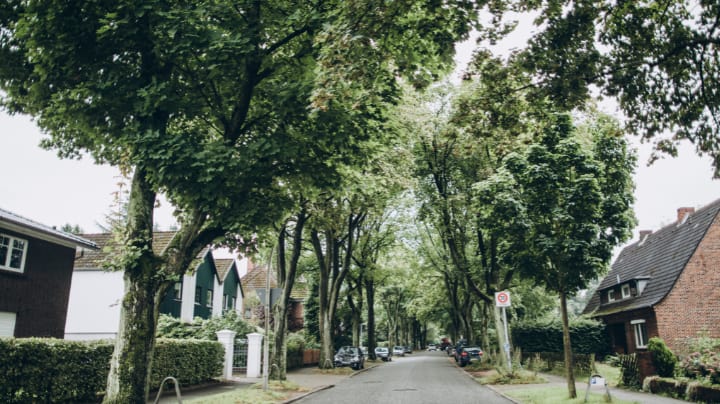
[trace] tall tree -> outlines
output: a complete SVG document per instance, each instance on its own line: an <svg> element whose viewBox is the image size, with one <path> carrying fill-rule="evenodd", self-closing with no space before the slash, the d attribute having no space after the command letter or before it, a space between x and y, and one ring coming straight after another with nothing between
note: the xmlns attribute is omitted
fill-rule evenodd
<svg viewBox="0 0 720 404"><path fill-rule="evenodd" d="M539 98L548 97L566 108L581 106L588 97L591 86L596 85L607 95L616 97L626 118L627 131L655 141L657 150L675 155L678 142L684 139L694 143L697 153L712 156L716 177L720 176L720 19L720 4L713 1L682 0L620 1L522 1L527 8L541 8L536 24L543 25L520 56L520 61L538 80Z"/></svg>
<svg viewBox="0 0 720 404"><path fill-rule="evenodd" d="M2 105L7 111L31 114L49 136L44 146L57 148L62 157L71 157L87 151L98 161L122 166L132 172L123 250L114 264L125 273L126 292L121 309L121 322L105 396L105 402L145 402L152 359L158 300L201 248L214 241L243 242L236 234L250 234L260 225L276 221L286 205L278 180L317 181L326 186L332 185L331 171L363 155L351 151L367 132L353 123L381 119L382 104L394 98L396 77L404 76L417 85L428 84L451 60L455 40L465 37L483 2L443 4L413 1L378 4L371 2L198 1L124 0L110 3L12 1L0 3L0 87L4 92ZM153 211L157 193L163 191L176 208L180 229L163 256L156 256L152 249ZM314 131L305 130L309 120Z"/></svg>
<svg viewBox="0 0 720 404"><path fill-rule="evenodd" d="M631 177L635 160L629 151L617 123L603 117L594 117L579 135L568 115L550 113L539 125L536 141L523 153L511 153L505 160L498 174L478 186L487 198L497 198L493 208L486 211L485 215L496 215L507 222L507 229L525 245L518 245L518 271L559 295L563 329L565 364L570 399L576 396L568 322L567 299L606 270L614 247L627 239L634 224L634 217L631 209L633 185ZM489 191L497 191L499 182L504 190L491 197ZM525 226L522 234L516 230L518 221Z"/></svg>

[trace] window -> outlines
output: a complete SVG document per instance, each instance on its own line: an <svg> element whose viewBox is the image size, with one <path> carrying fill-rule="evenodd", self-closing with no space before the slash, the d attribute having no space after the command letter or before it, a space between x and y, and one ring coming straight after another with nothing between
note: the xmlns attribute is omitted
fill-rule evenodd
<svg viewBox="0 0 720 404"><path fill-rule="evenodd" d="M236 306L236 296L235 298L234 296L230 298L230 302L228 308L228 310L234 310Z"/></svg>
<svg viewBox="0 0 720 404"><path fill-rule="evenodd" d="M16 317L16 313L12 312L0 312L0 337L13 337L15 328Z"/></svg>
<svg viewBox="0 0 720 404"><path fill-rule="evenodd" d="M195 297L195 304L201 304L202 292L202 287L198 286L197 288L196 286Z"/></svg>
<svg viewBox="0 0 720 404"><path fill-rule="evenodd" d="M25 240L4 234L0 234L0 269L5 269L16 272L24 273L24 267L28 242Z"/></svg>
<svg viewBox="0 0 720 404"><path fill-rule="evenodd" d="M223 301L222 305L223 309L227 309L228 307L228 296L227 294L223 294Z"/></svg>
<svg viewBox="0 0 720 404"><path fill-rule="evenodd" d="M634 331L636 348L647 348L647 331L646 324L645 320L632 320L631 323Z"/></svg>
<svg viewBox="0 0 720 404"><path fill-rule="evenodd" d="M173 287L173 295L172 295L175 300L182 300L182 282L176 282Z"/></svg>
<svg viewBox="0 0 720 404"><path fill-rule="evenodd" d="M208 289L206 292L206 302L205 300L206 307L212 307L213 305L213 290Z"/></svg>
<svg viewBox="0 0 720 404"><path fill-rule="evenodd" d="M607 294L608 298L608 302L612 302L615 301L615 297L614 290L610 289Z"/></svg>
<svg viewBox="0 0 720 404"><path fill-rule="evenodd" d="M628 298L631 296L629 284L623 284L621 288L621 294L623 299Z"/></svg>

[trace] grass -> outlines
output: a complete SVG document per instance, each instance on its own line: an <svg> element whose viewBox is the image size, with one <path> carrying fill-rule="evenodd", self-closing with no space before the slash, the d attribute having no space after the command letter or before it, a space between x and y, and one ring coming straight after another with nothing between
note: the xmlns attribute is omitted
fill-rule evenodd
<svg viewBox="0 0 720 404"><path fill-rule="evenodd" d="M194 404L275 404L286 400L295 394L309 391L301 387L294 383L286 381L268 381L268 390L264 392L262 383L257 383L249 388L245 388L201 398L197 399L184 400L185 403Z"/></svg>
<svg viewBox="0 0 720 404"><path fill-rule="evenodd" d="M503 393L511 397L524 404L580 404L585 402L585 391L577 391L578 398L573 399L569 399L567 388L556 386L550 386L546 387L510 389L503 390ZM603 394L590 393L587 403L594 404L607 402ZM619 404L632 404L637 403L634 401L621 400L613 396L612 403Z"/></svg>

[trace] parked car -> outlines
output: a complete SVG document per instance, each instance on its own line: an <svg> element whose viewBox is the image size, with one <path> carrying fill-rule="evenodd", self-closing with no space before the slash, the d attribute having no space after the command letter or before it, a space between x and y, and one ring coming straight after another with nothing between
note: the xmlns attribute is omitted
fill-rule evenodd
<svg viewBox="0 0 720 404"><path fill-rule="evenodd" d="M411 346L406 346L402 347L404 348L404 353L408 354L412 354L413 352L413 350Z"/></svg>
<svg viewBox="0 0 720 404"><path fill-rule="evenodd" d="M438 348L436 344L428 344L427 349L427 351L437 351Z"/></svg>
<svg viewBox="0 0 720 404"><path fill-rule="evenodd" d="M456 362L462 367L466 366L469 363L474 360L479 360L482 358L483 352L481 348L477 347L470 347L461 345L457 345L454 350L454 357Z"/></svg>
<svg viewBox="0 0 720 404"><path fill-rule="evenodd" d="M392 355L397 356L405 356L405 348L402 346L394 346L392 351Z"/></svg>
<svg viewBox="0 0 720 404"><path fill-rule="evenodd" d="M350 366L352 369L357 370L364 368L365 357L361 349L357 347L351 346L342 346L337 352L334 358L334 365L337 367Z"/></svg>
<svg viewBox="0 0 720 404"><path fill-rule="evenodd" d="M375 356L383 361L391 361L392 359L392 354L388 347L376 347L375 350Z"/></svg>

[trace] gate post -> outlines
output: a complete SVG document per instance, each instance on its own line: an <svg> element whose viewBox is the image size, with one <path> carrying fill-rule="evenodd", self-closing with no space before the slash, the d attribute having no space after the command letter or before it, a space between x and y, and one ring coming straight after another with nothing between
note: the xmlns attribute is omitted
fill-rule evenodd
<svg viewBox="0 0 720 404"><path fill-rule="evenodd" d="M237 332L225 329L217 332L216 333L219 342L224 346L225 350L223 372L223 379L227 380L231 379L232 375L233 368L234 350L234 339Z"/></svg>
<svg viewBox="0 0 720 404"><path fill-rule="evenodd" d="M247 367L247 378L258 378L261 374L260 367L261 369L261 362L262 344L263 334L256 333L247 334L248 340Z"/></svg>

